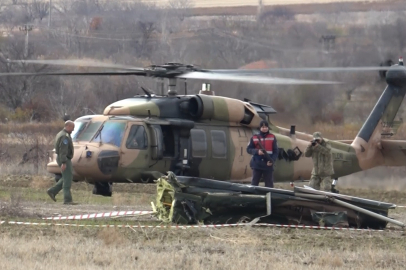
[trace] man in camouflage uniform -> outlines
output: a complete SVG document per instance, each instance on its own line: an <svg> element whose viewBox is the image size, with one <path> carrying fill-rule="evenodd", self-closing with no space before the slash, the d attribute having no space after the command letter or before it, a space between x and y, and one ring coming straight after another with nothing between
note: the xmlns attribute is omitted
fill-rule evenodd
<svg viewBox="0 0 406 270"><path fill-rule="evenodd" d="M324 191L332 192L332 181L331 177L334 173L333 164L333 160L331 150L331 146L329 142L324 140L320 132L315 132L313 135L313 139L307 147L305 151L305 157L312 157L313 165L313 169L311 175L310 183L309 186L315 189L320 190L320 184L322 183Z"/></svg>
<svg viewBox="0 0 406 270"><path fill-rule="evenodd" d="M55 140L55 149L57 156L57 163L61 168L62 177L53 187L47 190L47 194L51 197L52 200L56 202L55 196L63 189L64 200L64 204L76 204L72 202L71 190L71 185L73 177L73 171L71 159L72 159L74 154L74 150L71 136L70 135L73 130L75 126L74 122L69 120L65 122L65 128L57 134Z"/></svg>

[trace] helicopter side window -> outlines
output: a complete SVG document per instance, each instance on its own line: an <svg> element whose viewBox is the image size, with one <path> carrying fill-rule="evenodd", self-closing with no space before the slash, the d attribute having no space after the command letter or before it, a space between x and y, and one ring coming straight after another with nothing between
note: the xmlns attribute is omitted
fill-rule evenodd
<svg viewBox="0 0 406 270"><path fill-rule="evenodd" d="M77 141L78 136L79 136L84 129L85 129L88 122L75 122L75 127L71 134L72 141Z"/></svg>
<svg viewBox="0 0 406 270"><path fill-rule="evenodd" d="M112 144L116 146L120 146L122 138L124 134L126 122L110 121L106 121L108 122L105 122L101 130L100 131L93 140L93 142L99 142L108 144Z"/></svg>
<svg viewBox="0 0 406 270"><path fill-rule="evenodd" d="M126 143L126 147L129 149L146 149L148 144L148 141L146 132L144 126L138 125L133 125L129 133Z"/></svg>
<svg viewBox="0 0 406 270"><path fill-rule="evenodd" d="M206 157L207 147L206 134L204 130L197 129L193 129L191 130L192 150L192 156L201 158Z"/></svg>
<svg viewBox="0 0 406 270"><path fill-rule="evenodd" d="M163 126L165 125L161 126L162 131L163 143L163 155L169 157L173 157L175 154L175 144L174 135L173 131L170 126Z"/></svg>
<svg viewBox="0 0 406 270"><path fill-rule="evenodd" d="M226 136L224 131L214 130L211 131L212 147L212 157L215 158L226 158L227 152Z"/></svg>
<svg viewBox="0 0 406 270"><path fill-rule="evenodd" d="M95 134L98 130L102 124L102 122L91 122L82 132L78 134L76 140L79 141L90 141L91 139Z"/></svg>

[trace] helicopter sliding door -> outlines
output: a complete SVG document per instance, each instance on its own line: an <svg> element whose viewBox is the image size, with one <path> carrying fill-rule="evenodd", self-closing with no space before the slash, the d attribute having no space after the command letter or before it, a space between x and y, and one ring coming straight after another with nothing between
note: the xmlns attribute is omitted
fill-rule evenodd
<svg viewBox="0 0 406 270"><path fill-rule="evenodd" d="M233 155L230 156L230 162L232 162L231 175L230 180L243 180L251 176L251 170L249 164L251 157L246 150L248 144L252 133L251 129L243 127L230 127L231 147Z"/></svg>
<svg viewBox="0 0 406 270"><path fill-rule="evenodd" d="M121 145L120 162L119 166L121 170L121 172L127 180L137 182L141 181L141 169L148 167L150 158L149 149L149 142L146 127L140 123L129 122Z"/></svg>
<svg viewBox="0 0 406 270"><path fill-rule="evenodd" d="M200 126L191 130L191 155L192 159L191 164L190 175L219 180L229 180L230 176L231 162L229 159L231 153L230 146L230 137L225 127L212 127Z"/></svg>

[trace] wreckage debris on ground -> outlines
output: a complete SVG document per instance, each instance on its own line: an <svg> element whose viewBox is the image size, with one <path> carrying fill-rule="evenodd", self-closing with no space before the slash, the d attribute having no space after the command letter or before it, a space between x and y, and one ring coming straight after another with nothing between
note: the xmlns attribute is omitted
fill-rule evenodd
<svg viewBox="0 0 406 270"><path fill-rule="evenodd" d="M394 204L376 201L339 194L320 191L308 188L295 187L294 191L239 184L194 177L176 176L171 172L157 180L157 198L154 207L158 218L163 222L181 224L195 224L199 223L210 224L218 224L243 222L252 222L305 225L381 229L385 228L389 221L404 228L403 223L388 218L389 209L397 208Z"/></svg>

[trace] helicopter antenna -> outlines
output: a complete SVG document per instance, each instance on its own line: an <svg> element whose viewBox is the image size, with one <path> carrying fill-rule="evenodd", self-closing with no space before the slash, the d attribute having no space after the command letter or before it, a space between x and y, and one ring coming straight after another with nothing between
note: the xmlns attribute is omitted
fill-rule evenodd
<svg viewBox="0 0 406 270"><path fill-rule="evenodd" d="M215 94L215 92L211 90L211 86L210 83L204 83L202 84L202 88L199 92L199 94L212 95L214 96Z"/></svg>
<svg viewBox="0 0 406 270"><path fill-rule="evenodd" d="M151 96L151 92L149 91L145 88L141 86L141 88L144 92L150 99Z"/></svg>
<svg viewBox="0 0 406 270"><path fill-rule="evenodd" d="M159 92L160 96L164 96L164 82L163 78L157 77L155 82L156 82L157 93L158 92Z"/></svg>
<svg viewBox="0 0 406 270"><path fill-rule="evenodd" d="M169 79L168 94L169 96L173 96L177 95L176 84L176 78L169 78L168 81Z"/></svg>

